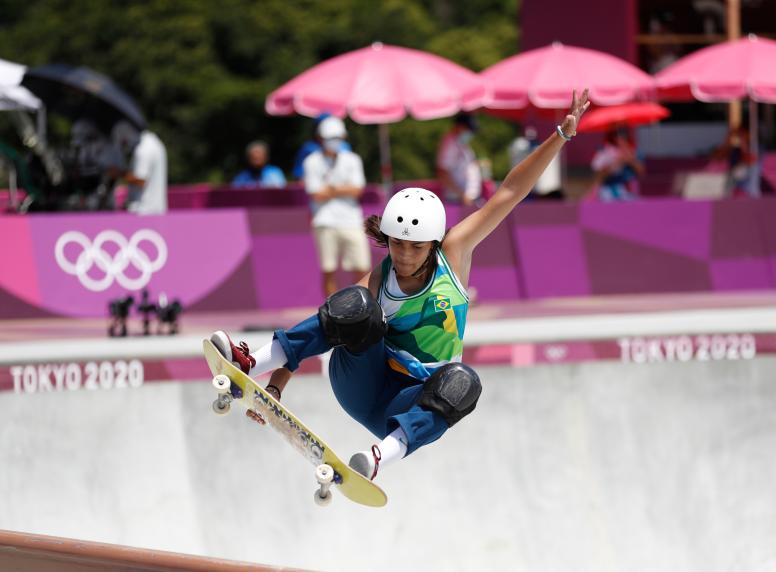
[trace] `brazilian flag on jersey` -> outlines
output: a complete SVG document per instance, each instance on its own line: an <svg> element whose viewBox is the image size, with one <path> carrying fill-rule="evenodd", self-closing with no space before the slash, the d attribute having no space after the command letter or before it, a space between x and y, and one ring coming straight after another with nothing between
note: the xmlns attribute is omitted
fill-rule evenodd
<svg viewBox="0 0 776 572"><path fill-rule="evenodd" d="M448 363L462 360L463 340L469 300L465 290L451 269L446 258L440 248L437 252L437 267L433 278L422 291L408 296L402 295L397 282L390 255L382 263L382 282L377 298L385 313L389 328L385 338L388 366L399 372L424 381L438 368Z"/></svg>

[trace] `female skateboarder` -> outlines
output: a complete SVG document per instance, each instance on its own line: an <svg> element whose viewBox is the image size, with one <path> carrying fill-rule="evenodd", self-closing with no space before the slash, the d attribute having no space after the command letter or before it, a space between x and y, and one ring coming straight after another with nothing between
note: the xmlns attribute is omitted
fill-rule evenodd
<svg viewBox="0 0 776 572"><path fill-rule="evenodd" d="M289 329L275 331L273 341L252 354L244 341L236 346L224 332L217 331L210 337L219 351L252 377L274 369L267 390L279 399L292 373L303 359L333 350L329 365L329 375L334 394L344 409L382 441L352 456L350 466L372 480L380 467L403 457L436 439L475 408L481 389L480 379L470 367L460 363L468 304L467 289L474 248L491 233L528 194L547 165L574 134L580 118L589 105L587 89L579 97L573 92L571 108L562 123L532 154L512 169L489 201L446 232L445 210L439 198L428 190L413 187L399 191L389 200L381 217L369 217L365 231L380 246L387 247L389 255L357 284L331 294L316 314Z"/></svg>

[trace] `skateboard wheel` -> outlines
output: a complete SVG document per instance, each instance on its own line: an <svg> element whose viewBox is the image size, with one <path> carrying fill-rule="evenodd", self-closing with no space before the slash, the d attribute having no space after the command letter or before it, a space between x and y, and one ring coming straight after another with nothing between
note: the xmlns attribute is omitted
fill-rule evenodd
<svg viewBox="0 0 776 572"><path fill-rule="evenodd" d="M316 469L316 479L319 484L323 485L327 485L333 482L334 476L334 471L332 467L326 464L320 464Z"/></svg>
<svg viewBox="0 0 776 572"><path fill-rule="evenodd" d="M212 383L215 389L221 394L228 393L230 390L231 382L227 375L219 374L212 379Z"/></svg>
<svg viewBox="0 0 776 572"><path fill-rule="evenodd" d="M224 401L219 399L215 399L212 404L212 408L215 413L219 415L224 415L229 412L230 408L230 404L228 401Z"/></svg>
<svg viewBox="0 0 776 572"><path fill-rule="evenodd" d="M331 503L333 495L329 490L324 497L320 495L320 491L316 490L314 493L314 498L316 505L323 507L327 506Z"/></svg>

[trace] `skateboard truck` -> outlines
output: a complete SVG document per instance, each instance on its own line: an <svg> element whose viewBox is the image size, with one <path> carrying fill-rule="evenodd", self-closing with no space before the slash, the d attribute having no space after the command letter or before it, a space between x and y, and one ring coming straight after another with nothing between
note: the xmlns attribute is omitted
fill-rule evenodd
<svg viewBox="0 0 776 572"><path fill-rule="evenodd" d="M212 405L213 410L216 414L223 415L229 412L232 401L241 399L243 395L241 388L235 384L232 384L230 379L225 374L218 374L212 379L212 383L219 395ZM266 420L257 412L250 409L246 411L246 416L250 419L262 425L266 425Z"/></svg>
<svg viewBox="0 0 776 572"><path fill-rule="evenodd" d="M212 384L218 392L218 397L212 404L212 409L216 414L223 415L229 412L232 400L235 398L232 394L231 389L231 382L227 376L222 374L218 374L212 380Z"/></svg>
<svg viewBox="0 0 776 572"><path fill-rule="evenodd" d="M319 484L319 488L314 493L314 497L315 503L319 506L326 506L332 501L332 495L330 488L335 480L335 472L331 466L327 464L321 464L316 469L316 479Z"/></svg>

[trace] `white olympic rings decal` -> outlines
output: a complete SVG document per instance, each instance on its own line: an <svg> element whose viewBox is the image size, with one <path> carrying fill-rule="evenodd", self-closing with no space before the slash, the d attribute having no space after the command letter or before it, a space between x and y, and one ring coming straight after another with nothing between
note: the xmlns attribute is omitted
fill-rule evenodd
<svg viewBox="0 0 776 572"><path fill-rule="evenodd" d="M138 290L148 285L152 274L163 267L167 259L167 246L161 235L150 229L137 230L128 241L120 232L113 230L101 231L92 242L85 234L78 231L68 231L60 236L55 247L55 258L60 268L66 273L77 276L82 285L89 290L96 292L104 291L116 281L126 290ZM73 242L82 249L75 261L71 261L65 254L66 247ZM151 243L156 251L155 260L151 259L141 247L144 242ZM130 265L139 272L139 276L131 278L124 273ZM112 255L103 247L112 242L117 248L116 253ZM103 277L95 278L88 273L96 265Z"/></svg>

